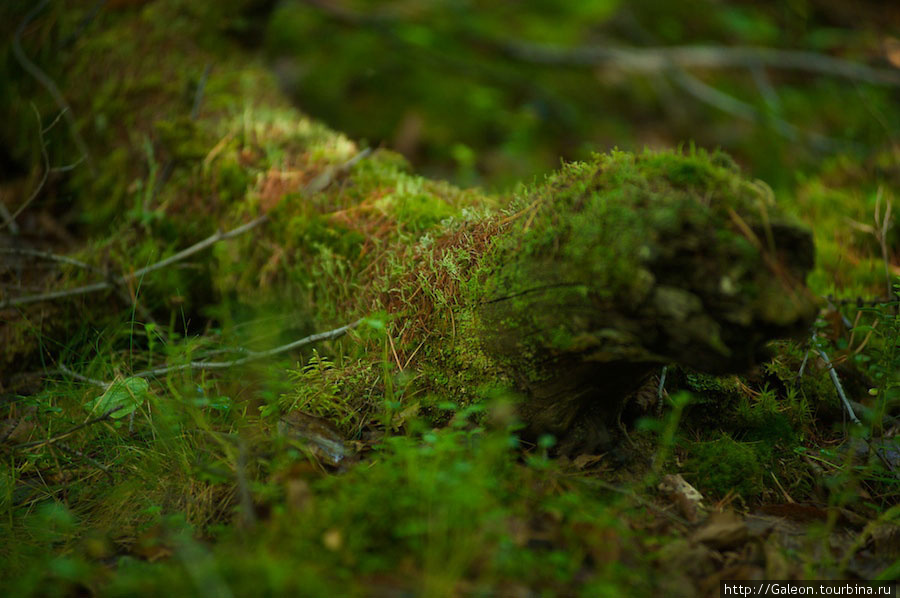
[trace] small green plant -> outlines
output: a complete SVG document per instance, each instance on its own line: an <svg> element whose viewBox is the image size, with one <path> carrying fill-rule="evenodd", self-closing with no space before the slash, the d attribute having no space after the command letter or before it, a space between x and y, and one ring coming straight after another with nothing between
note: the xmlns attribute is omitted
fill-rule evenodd
<svg viewBox="0 0 900 598"><path fill-rule="evenodd" d="M296 410L329 420L340 428L345 428L353 423L358 415L340 386L341 377L330 359L321 355L314 349L305 364L289 371L288 374L294 386L294 390L281 396L277 403L264 406L261 413L266 417L278 412L285 413Z"/></svg>

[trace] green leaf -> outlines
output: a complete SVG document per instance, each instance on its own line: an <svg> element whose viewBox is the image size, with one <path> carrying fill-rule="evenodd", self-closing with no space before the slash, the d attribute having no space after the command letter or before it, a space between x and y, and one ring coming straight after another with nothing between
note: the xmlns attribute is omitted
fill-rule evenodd
<svg viewBox="0 0 900 598"><path fill-rule="evenodd" d="M113 418L122 418L136 411L143 403L149 391L149 384L145 378L132 377L112 383L104 394L88 404L90 410L102 413L115 409L116 411L109 416Z"/></svg>

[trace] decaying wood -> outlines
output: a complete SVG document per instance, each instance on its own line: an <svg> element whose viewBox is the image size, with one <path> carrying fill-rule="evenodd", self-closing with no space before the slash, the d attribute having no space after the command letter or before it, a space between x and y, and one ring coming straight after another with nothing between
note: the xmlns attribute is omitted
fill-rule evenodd
<svg viewBox="0 0 900 598"><path fill-rule="evenodd" d="M384 165L393 159L378 151L369 161L384 169L376 183L357 180L351 172L336 190L308 192L290 200L301 208L330 216L337 230L358 229L378 241L349 253L345 265L365 293L348 301L341 324L383 309L405 322L451 333L424 337L405 364L423 372L421 385L433 393L468 387L470 401L477 385L511 390L521 398L521 413L532 433L553 432L571 449L589 450L608 441L606 424L614 420L624 399L654 367L674 362L715 374L745 371L763 358L768 340L804 334L816 309L802 282L814 260L811 235L781 218L768 189L743 178L727 157L701 153L614 153L566 167L543 182L502 201L494 210L431 227L420 234L399 233L405 225L389 203L404 186L417 185L458 211L479 204L479 195L435 187ZM101 75L126 86L141 77L158 81L185 71L208 74L207 99L223 78L241 91L241 103L231 110L193 111L191 120L177 121L187 141L161 148L183 176L166 181L166 201L154 193L154 210L174 210L197 192L192 188L225 153L235 156L230 167L257 181L240 203L204 197L202 207L168 216L175 219L218 219L213 229L230 230L256 211L252 224L268 218L268 202L276 206L304 187L289 188L273 199L266 176L275 166L258 164L262 142L255 142L253 130L282 134L286 163L302 162L308 188L359 150L335 133L317 131L329 140L316 147L344 147L318 162L296 139L280 132L284 122L306 122L301 114L288 107L260 65L242 58L243 49L223 41L216 54L195 48L154 54L158 60L137 63L110 58ZM22 343L22 321L36 322L63 337L110 314L108 301L73 298L52 276L37 280L46 286L34 306L4 291L0 339L19 339L3 360L13 370L36 364L39 344ZM84 136L91 156L108 155L113 148L124 149L135 163L146 159L144 140L167 128L157 126L166 109L177 115L183 92L162 90L151 105L141 93L121 94L119 112L130 118L105 117L119 133ZM442 300L412 301L391 308L391 295L371 285L384 263L404 263L407 271L381 276L391 290L418 276L454 279L442 289ZM79 116L92 107L91 86L78 79L98 72L77 64L71 67L73 80L58 83ZM278 247L298 245L286 226L274 231L268 226L254 229L253 251L266 239ZM152 296L153 276L182 256L176 253L134 272L112 277L125 284L144 273ZM91 210L98 190L82 180L71 188L74 210ZM106 27L140 31L143 18L139 12L111 15ZM377 203L382 211L367 224L341 225L340 217ZM103 184L124 189L133 184L135 173L112 171ZM169 36L173 47L182 47L192 36L156 30L153 45ZM250 279L258 274L264 263L257 254L245 256ZM79 300L79 309L42 310L44 304ZM179 13L183 8L160 1L144 10ZM217 263L203 263L213 280L228 280ZM189 249L199 259L198 247L227 239L221 231ZM277 284L307 289L283 271ZM183 278L189 295L192 285L210 284L204 277ZM444 389L432 374L441 369L452 383ZM284 116L278 127L268 124L269 110ZM33 255L56 254L50 248L36 247ZM90 38L77 51L90 55ZM242 82L250 73L256 87ZM206 149L194 156L193 144ZM166 22L155 13L152 22Z"/></svg>

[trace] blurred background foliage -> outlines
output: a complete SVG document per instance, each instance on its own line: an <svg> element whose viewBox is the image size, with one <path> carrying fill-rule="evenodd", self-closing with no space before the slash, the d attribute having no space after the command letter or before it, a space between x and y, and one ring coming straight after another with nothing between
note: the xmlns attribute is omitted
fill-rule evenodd
<svg viewBox="0 0 900 598"><path fill-rule="evenodd" d="M748 171L777 189L789 189L807 176L844 160L876 174L897 169L898 76L885 86L786 66L779 58L764 65L750 61L713 68L665 64L673 47L702 46L714 57L733 47L762 47L811 52L887 70L900 65L900 4L870 1L794 0L780 2L620 0L495 0L487 2L456 0L292 0L277 5L265 32L265 47L283 84L303 110L354 137L401 151L425 174L498 189L557 167L560 159L583 159L592 151L670 147L686 143L728 150ZM632 60L635 51L657 48L655 66Z"/></svg>

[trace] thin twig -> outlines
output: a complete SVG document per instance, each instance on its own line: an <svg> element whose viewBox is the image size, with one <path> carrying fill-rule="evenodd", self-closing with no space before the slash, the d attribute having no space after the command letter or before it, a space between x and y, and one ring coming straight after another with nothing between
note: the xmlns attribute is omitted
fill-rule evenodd
<svg viewBox="0 0 900 598"><path fill-rule="evenodd" d="M77 160L69 164L62 166L50 168L52 173L65 173L75 169L80 164L85 161L84 155Z"/></svg>
<svg viewBox="0 0 900 598"><path fill-rule="evenodd" d="M326 332L314 334L292 342L269 350L257 352L250 350L246 350L247 355L239 359L221 362L206 361L192 362L134 373L132 377L139 377L144 378L154 376L159 376L178 371L193 369L208 370L225 369L273 356L293 349L320 341L338 338L364 321L360 319L349 324Z"/></svg>
<svg viewBox="0 0 900 598"><path fill-rule="evenodd" d="M76 449L75 449L60 441L55 443L54 446L69 454L82 459L86 461L98 469L111 478L113 477L108 467L102 464L93 458Z"/></svg>
<svg viewBox="0 0 900 598"><path fill-rule="evenodd" d="M107 281L103 281L75 288L9 299L0 302L0 309L15 306L101 291L133 280L182 260L201 251L214 244L237 236L249 231L268 220L270 215L265 214L245 224L226 232L218 231L212 235L172 256L123 276ZM336 174L347 170L371 153L371 149L367 148L358 153L352 158L333 171L329 173L327 180L316 183L316 189L321 190L333 181Z"/></svg>
<svg viewBox="0 0 900 598"><path fill-rule="evenodd" d="M732 46L674 46L641 48L600 46L567 48L518 42L507 42L500 46L510 57L530 62L550 65L591 67L609 65L628 70L647 72L668 70L673 67L718 69L725 68L771 68L785 70L795 70L848 78L879 85L900 86L900 69L883 69L814 52L762 47Z"/></svg>
<svg viewBox="0 0 900 598"><path fill-rule="evenodd" d="M841 312L834 303L832 296L827 297L823 297L826 301L828 303L828 307L839 315L842 323L847 330L853 330L853 324L846 315ZM815 336L815 329L813 329L813 340Z"/></svg>
<svg viewBox="0 0 900 598"><path fill-rule="evenodd" d="M18 237L19 229L12 216L5 204L2 198L0 198L0 229L4 223L9 226L11 234Z"/></svg>
<svg viewBox="0 0 900 598"><path fill-rule="evenodd" d="M64 39L60 45L63 48L67 48L78 39L85 30L93 21L103 8L107 1L108 0L97 0L89 11L81 20L78 25L72 33Z"/></svg>
<svg viewBox="0 0 900 598"><path fill-rule="evenodd" d="M803 130L785 120L774 115L766 117L752 105L736 98L716 88L705 83L693 75L682 69L675 69L674 77L679 86L697 99L717 109L742 119L757 123L769 119L777 133L790 140L795 140L801 135L809 139L817 148L828 150L853 145L852 142L839 140L817 133Z"/></svg>
<svg viewBox="0 0 900 598"><path fill-rule="evenodd" d="M143 276L148 273L161 269L197 253L218 242L238 236L252 229L268 220L268 214L265 214L245 224L224 233L220 230L209 237L168 258L124 276L119 279L120 282L126 282Z"/></svg>
<svg viewBox="0 0 900 598"><path fill-rule="evenodd" d="M41 0L25 17L19 25L14 36L12 46L13 53L17 61L23 69L43 86L50 94L58 107L63 113L68 123L71 136L77 147L86 161L92 173L97 174L86 144L77 129L76 123L69 105L52 79L45 73L26 56L21 45L21 39L25 29L31 22L48 4L50 0Z"/></svg>
<svg viewBox="0 0 900 598"><path fill-rule="evenodd" d="M661 413L662 411L665 393L665 386L668 368L665 364L661 369L657 391L657 412Z"/></svg>
<svg viewBox="0 0 900 598"><path fill-rule="evenodd" d="M63 364L59 364L58 371L78 380L85 382L104 388L108 388L111 384L106 382L84 376L70 369Z"/></svg>
<svg viewBox="0 0 900 598"><path fill-rule="evenodd" d="M685 68L768 68L803 71L860 80L875 84L900 86L900 70L876 68L857 62L836 58L816 52L745 46L709 46L703 45L646 47L610 46L585 46L570 48L511 40L487 39L470 35L469 39L482 46L497 48L506 55L518 60L554 66L592 67L610 65L633 71L658 71L670 69L673 65ZM387 11L355 11L346 7L340 2L320 0L303 0L335 19L355 25L378 27L396 24L402 20L398 13Z"/></svg>
<svg viewBox="0 0 900 598"><path fill-rule="evenodd" d="M140 277L148 273L165 267L182 260L220 241L232 238L246 232L268 220L267 214L257 218L250 222L224 233L220 230L202 241L168 258L124 276L119 277L112 280L99 282L70 289L10 299L0 302L0 308L20 305L101 291L123 284Z"/></svg>
<svg viewBox="0 0 900 598"><path fill-rule="evenodd" d="M16 231L18 228L13 221L22 213L39 194L43 188L49 176L50 171L49 158L44 137L44 131L41 118L36 106L32 103L31 106L34 111L38 124L38 132L42 158L43 162L43 174L41 180L31 194L6 220L4 224L0 225L0 231L5 226L10 226L11 230L15 227Z"/></svg>
<svg viewBox="0 0 900 598"><path fill-rule="evenodd" d="M824 361L829 371L830 376L840 398L852 422L859 425L861 423L855 414L845 393L838 376L833 366L824 350L818 349L817 351Z"/></svg>
<svg viewBox="0 0 900 598"><path fill-rule="evenodd" d="M59 112L52 122L41 130L42 134L46 134L52 130L59 121L64 115L67 109L64 109L59 111Z"/></svg>
<svg viewBox="0 0 900 598"><path fill-rule="evenodd" d="M212 67L212 63L207 63L201 76L198 82L195 94L190 117L193 120L197 120L205 91L205 86Z"/></svg>
<svg viewBox="0 0 900 598"><path fill-rule="evenodd" d="M389 332L387 335L392 353L397 364L400 372L403 372L403 367L398 356L393 342L392 336Z"/></svg>
<svg viewBox="0 0 900 598"><path fill-rule="evenodd" d="M126 405L120 405L110 409L100 416L77 425L62 433L56 435L44 440L17 444L12 447L12 449L21 450L21 449L32 448L53 444L69 436L73 433L83 428L111 419L112 414L126 407Z"/></svg>
<svg viewBox="0 0 900 598"><path fill-rule="evenodd" d="M765 68L758 66L750 68L753 81L769 109L776 113L780 113L782 106L779 96L767 74Z"/></svg>
<svg viewBox="0 0 900 598"><path fill-rule="evenodd" d="M857 417L843 388L839 378L833 365L829 358L823 349L815 348L816 352L820 355L829 371L830 377L843 404L852 422L856 424L862 423ZM814 331L812 340L814 344L816 335Z"/></svg>
<svg viewBox="0 0 900 598"><path fill-rule="evenodd" d="M16 298L0 301L0 309L9 307L62 298L104 290L112 287L112 284L104 281L71 289L63 290Z"/></svg>
<svg viewBox="0 0 900 598"><path fill-rule="evenodd" d="M359 319L351 323L325 332L314 334L281 346L268 350L259 352L246 349L229 349L238 350L245 354L245 357L229 361L197 361L135 373L131 377L145 378L164 375L169 373L191 369L210 370L225 369L273 356L293 349L320 341L338 338L361 323L364 319ZM110 387L113 383L90 378L75 372L63 364L59 364L57 371L76 379L105 389ZM50 370L48 374L54 372Z"/></svg>
<svg viewBox="0 0 900 598"><path fill-rule="evenodd" d="M0 253L28 256L61 263L72 265L86 270L97 271L98 269L84 262L70 257L32 249L20 248L0 247Z"/></svg>
<svg viewBox="0 0 900 598"><path fill-rule="evenodd" d="M808 360L811 349L808 347L804 354L799 370L794 379L794 384L798 383L803 377Z"/></svg>

